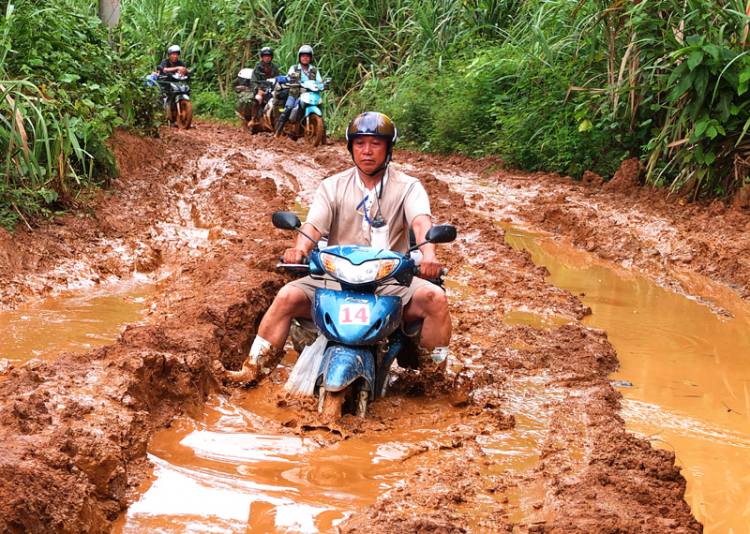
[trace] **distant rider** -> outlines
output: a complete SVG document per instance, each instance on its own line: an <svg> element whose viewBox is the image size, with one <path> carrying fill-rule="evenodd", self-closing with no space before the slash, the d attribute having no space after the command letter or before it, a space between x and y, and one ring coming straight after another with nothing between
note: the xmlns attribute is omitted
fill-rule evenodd
<svg viewBox="0 0 750 534"><path fill-rule="evenodd" d="M349 123L346 136L355 167L324 180L319 186L302 230L316 240L328 234L328 245L370 245L373 222L388 224L388 242L392 250L404 254L409 246L409 227L414 230L418 243L424 242L426 233L432 226L429 197L419 180L389 167L394 143L397 138L397 129L388 117L381 113L369 112L358 116ZM379 286L375 294L401 296L404 322L423 320L419 342L418 364L445 366L451 334L451 323L446 295L443 290L425 279L439 277L442 269L433 244L426 244L419 248L423 254L420 278L414 278L410 287L393 284ZM282 360L292 319L299 318L301 323L311 318L311 303L317 287L337 288L338 283L330 279L316 279L306 276L283 287L262 319L249 354L240 371L227 373L227 378L234 381L256 383L270 374ZM313 249L313 242L299 234L294 247L284 252L284 263L297 264Z"/></svg>
<svg viewBox="0 0 750 534"><path fill-rule="evenodd" d="M243 110L251 100L252 101L251 122L257 121L262 113L263 99L266 89L263 88L263 83L270 78L275 78L279 76L280 72L278 66L272 62L273 58L273 51L271 47L266 46L261 49L260 53L261 61L259 61L253 70L250 80L244 80L240 77L237 87L237 92L244 92L245 94L240 95L237 107L238 114L244 116ZM247 128L247 125L243 123L243 127Z"/></svg>
<svg viewBox="0 0 750 534"><path fill-rule="evenodd" d="M299 82L303 82L312 80L322 84L322 78L316 66L312 65L313 55L313 49L308 45L304 45L299 48L298 55L298 64L291 66L287 74L287 80L291 78ZM278 120L276 128L276 137L280 137L283 129L299 99L300 93L299 86L291 88L283 111Z"/></svg>
<svg viewBox="0 0 750 534"><path fill-rule="evenodd" d="M178 45L172 45L168 48L167 53L168 57L163 60L157 68L157 71L162 74L169 75L177 74L181 76L184 76L188 74L188 70L184 62L180 61L181 50ZM166 111L167 104L167 100L164 96L164 108ZM171 122L169 126L177 127L176 122Z"/></svg>
<svg viewBox="0 0 750 534"><path fill-rule="evenodd" d="M171 45L167 51L168 57L161 62L157 69L160 72L164 74L172 74L176 73L182 76L187 75L188 70L184 62L180 61L181 50L178 45Z"/></svg>

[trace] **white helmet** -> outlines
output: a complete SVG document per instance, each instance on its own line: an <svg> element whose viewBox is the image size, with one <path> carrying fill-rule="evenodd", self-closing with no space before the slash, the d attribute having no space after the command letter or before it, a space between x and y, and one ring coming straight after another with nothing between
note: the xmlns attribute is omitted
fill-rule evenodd
<svg viewBox="0 0 750 534"><path fill-rule="evenodd" d="M181 52L181 50L179 46L177 45L173 45L169 47L167 52L168 54L169 55L176 52L176 53L180 54Z"/></svg>
<svg viewBox="0 0 750 534"><path fill-rule="evenodd" d="M252 77L253 70L248 68L244 68L239 71L238 76L238 77L243 79L250 80Z"/></svg>
<svg viewBox="0 0 750 534"><path fill-rule="evenodd" d="M313 50L311 46L307 45L304 45L299 48L298 55L298 62L300 62L300 58L302 54L308 54L310 55L311 63L313 62Z"/></svg>

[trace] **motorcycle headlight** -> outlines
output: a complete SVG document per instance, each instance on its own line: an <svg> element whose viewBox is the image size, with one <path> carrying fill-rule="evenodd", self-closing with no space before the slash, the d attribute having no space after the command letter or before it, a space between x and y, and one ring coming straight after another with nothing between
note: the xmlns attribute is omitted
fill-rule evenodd
<svg viewBox="0 0 750 534"><path fill-rule="evenodd" d="M401 262L397 259L379 259L367 261L359 265L355 265L345 258L326 253L322 253L321 258L324 269L335 278L350 284L367 284L384 278L393 273Z"/></svg>

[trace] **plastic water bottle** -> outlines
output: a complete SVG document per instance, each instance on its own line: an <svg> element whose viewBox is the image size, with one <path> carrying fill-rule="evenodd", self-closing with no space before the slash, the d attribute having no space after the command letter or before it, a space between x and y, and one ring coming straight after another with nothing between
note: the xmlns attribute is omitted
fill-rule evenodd
<svg viewBox="0 0 750 534"><path fill-rule="evenodd" d="M371 223L371 246L376 249L389 250L389 226L383 219L377 219Z"/></svg>

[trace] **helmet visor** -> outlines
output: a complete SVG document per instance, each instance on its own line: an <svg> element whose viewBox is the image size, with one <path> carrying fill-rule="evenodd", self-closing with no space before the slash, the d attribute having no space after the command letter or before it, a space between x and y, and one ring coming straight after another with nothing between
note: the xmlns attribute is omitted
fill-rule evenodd
<svg viewBox="0 0 750 534"><path fill-rule="evenodd" d="M396 131L393 122L386 115L379 113L368 112L360 115L353 120L347 131L347 137L351 139L359 136L368 135L382 137L395 142Z"/></svg>

